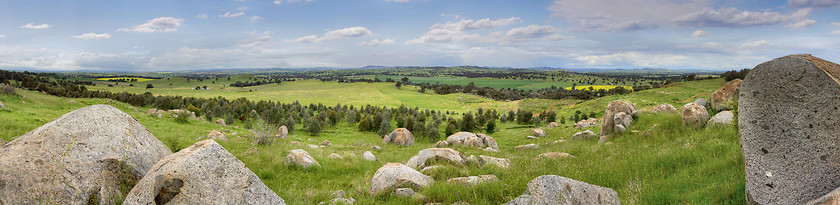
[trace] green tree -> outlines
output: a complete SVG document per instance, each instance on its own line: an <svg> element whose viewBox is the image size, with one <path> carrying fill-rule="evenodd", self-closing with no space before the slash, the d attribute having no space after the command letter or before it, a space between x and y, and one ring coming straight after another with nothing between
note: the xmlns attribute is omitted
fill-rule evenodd
<svg viewBox="0 0 840 205"><path fill-rule="evenodd" d="M355 111L354 111L351 110L347 112L346 117L346 121L350 126L355 125L356 121L356 116Z"/></svg>
<svg viewBox="0 0 840 205"><path fill-rule="evenodd" d="M296 123L293 117L292 116L288 116L283 124L286 126L289 133L293 132Z"/></svg>
<svg viewBox="0 0 840 205"><path fill-rule="evenodd" d="M495 132L496 126L495 120L490 120L492 121L488 121L485 128L485 132L488 134L491 134Z"/></svg>
<svg viewBox="0 0 840 205"><path fill-rule="evenodd" d="M535 127L539 127L541 124L541 120L540 116L534 116L533 121Z"/></svg>
<svg viewBox="0 0 840 205"><path fill-rule="evenodd" d="M449 122L445 129L445 132L446 136L449 136L455 133L456 132L458 128L457 123L454 122L454 120Z"/></svg>
<svg viewBox="0 0 840 205"><path fill-rule="evenodd" d="M307 130L310 134L311 136L315 136L319 135L322 130L322 125L321 121L316 118L313 118L309 120L306 126Z"/></svg>
<svg viewBox="0 0 840 205"><path fill-rule="evenodd" d="M472 132L476 127L476 123L474 119L473 114L470 112L466 113L465 112L462 116L461 123L461 131Z"/></svg>
<svg viewBox="0 0 840 205"><path fill-rule="evenodd" d="M362 132L366 131L370 131L371 129L370 123L367 118L363 118L359 123L358 127L359 131L363 131Z"/></svg>
<svg viewBox="0 0 840 205"><path fill-rule="evenodd" d="M146 87L146 89L149 89L154 88L153 84L147 84Z"/></svg>
<svg viewBox="0 0 840 205"><path fill-rule="evenodd" d="M429 123L427 126L426 131L426 135L429 139L430 142L435 142L439 140L440 138L440 134L437 127L438 127L437 124L433 123Z"/></svg>
<svg viewBox="0 0 840 205"><path fill-rule="evenodd" d="M391 129L390 122L387 120L383 120L380 126L380 128L378 132L377 133L378 135L383 136L390 133L391 132L390 127Z"/></svg>

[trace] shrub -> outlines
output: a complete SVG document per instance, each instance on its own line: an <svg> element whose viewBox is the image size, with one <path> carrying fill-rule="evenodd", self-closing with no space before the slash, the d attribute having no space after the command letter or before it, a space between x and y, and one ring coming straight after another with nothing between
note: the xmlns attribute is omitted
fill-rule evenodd
<svg viewBox="0 0 840 205"><path fill-rule="evenodd" d="M176 122L181 123L188 123L189 115L185 112L183 113L175 114L177 115L174 119Z"/></svg>
<svg viewBox="0 0 840 205"><path fill-rule="evenodd" d="M365 132L363 131L369 131L371 128L370 123L367 118L363 118L359 123L358 127L359 131Z"/></svg>
<svg viewBox="0 0 840 205"><path fill-rule="evenodd" d="M255 132L253 137L256 144L261 145L268 145L273 143L275 139L278 130L278 126L272 124L262 117L257 117L252 124L252 128Z"/></svg>
<svg viewBox="0 0 840 205"><path fill-rule="evenodd" d="M16 91L14 87L10 85L6 84L2 84L2 93L8 95L16 95Z"/></svg>
<svg viewBox="0 0 840 205"><path fill-rule="evenodd" d="M495 121L493 120L489 121L488 121L486 125L485 131L487 134L491 134L495 132L496 126Z"/></svg>
<svg viewBox="0 0 840 205"><path fill-rule="evenodd" d="M426 131L426 135L429 139L430 142L435 142L439 140L440 138L440 134L438 130L437 125L433 123L430 123L427 127Z"/></svg>

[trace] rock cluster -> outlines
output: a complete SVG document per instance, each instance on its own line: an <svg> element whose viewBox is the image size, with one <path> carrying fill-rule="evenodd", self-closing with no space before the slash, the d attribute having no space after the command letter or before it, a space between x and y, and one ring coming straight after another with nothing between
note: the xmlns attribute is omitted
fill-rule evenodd
<svg viewBox="0 0 840 205"><path fill-rule="evenodd" d="M594 118L591 118L587 119L578 121L575 125L575 128L580 129L597 126L598 120Z"/></svg>
<svg viewBox="0 0 840 205"><path fill-rule="evenodd" d="M392 143L398 145L406 146L410 146L414 144L414 137L413 135L408 129L404 128L397 128L388 135L384 135L382 143Z"/></svg>
<svg viewBox="0 0 840 205"><path fill-rule="evenodd" d="M458 132L447 137L447 141L441 141L435 144L435 147L444 147L452 145L457 146L465 146L479 148L479 149L483 148L488 151L498 151L498 145L495 139L485 134L479 133L462 132Z"/></svg>
<svg viewBox="0 0 840 205"><path fill-rule="evenodd" d="M605 113L603 117L603 122L601 125L601 130L600 135L608 135L616 132L620 133L627 129L630 124L634 118L638 116L638 112L635 106L631 103L619 100L614 100L607 105L605 109Z"/></svg>

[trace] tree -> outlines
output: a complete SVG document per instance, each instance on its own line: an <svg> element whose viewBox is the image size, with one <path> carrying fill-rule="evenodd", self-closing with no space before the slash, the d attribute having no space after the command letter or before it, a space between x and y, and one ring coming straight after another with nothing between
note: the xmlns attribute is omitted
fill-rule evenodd
<svg viewBox="0 0 840 205"><path fill-rule="evenodd" d="M380 128L378 132L377 133L378 135L383 136L391 132L390 127L391 129L390 122L387 120L383 120L380 126Z"/></svg>
<svg viewBox="0 0 840 205"><path fill-rule="evenodd" d="M476 127L476 123L474 119L473 114L470 112L466 113L465 112L462 116L461 123L461 131L472 132Z"/></svg>
<svg viewBox="0 0 840 205"><path fill-rule="evenodd" d="M395 85L396 88L400 89L402 85L402 83L401 82L397 82Z"/></svg>
<svg viewBox="0 0 840 205"><path fill-rule="evenodd" d="M146 89L149 89L154 88L153 84L147 84L146 87Z"/></svg>
<svg viewBox="0 0 840 205"><path fill-rule="evenodd" d="M416 136L425 136L425 123L421 121L419 121L414 123L413 128L411 131L412 133L416 133Z"/></svg>
<svg viewBox="0 0 840 205"><path fill-rule="evenodd" d="M351 110L347 112L346 117L346 121L350 126L355 125L356 121L356 116L355 111L354 111Z"/></svg>
<svg viewBox="0 0 840 205"><path fill-rule="evenodd" d="M366 131L370 131L371 129L370 123L367 118L363 118L359 123L358 127L359 131L363 131L362 132Z"/></svg>
<svg viewBox="0 0 840 205"><path fill-rule="evenodd" d="M429 138L430 142L435 142L440 139L440 134L437 127L437 124L433 123L429 123L427 126L426 131L426 136Z"/></svg>
<svg viewBox="0 0 840 205"><path fill-rule="evenodd" d="M196 86L195 89L195 90L199 90L202 88L200 86Z"/></svg>
<svg viewBox="0 0 840 205"><path fill-rule="evenodd" d="M288 116L283 124L286 126L287 126L288 132L293 132L294 128L296 123L292 116Z"/></svg>
<svg viewBox="0 0 840 205"><path fill-rule="evenodd" d="M552 111L550 111L546 113L546 121L549 122L555 122L556 120L556 112Z"/></svg>
<svg viewBox="0 0 840 205"><path fill-rule="evenodd" d="M311 136L317 136L322 130L322 128L321 121L316 118L313 118L309 120L306 126L307 127L307 131L309 132Z"/></svg>
<svg viewBox="0 0 840 205"><path fill-rule="evenodd" d="M458 128L457 124L453 119L451 122L450 120L447 126L446 125L445 132L446 136L449 136L455 133L455 132Z"/></svg>
<svg viewBox="0 0 840 205"><path fill-rule="evenodd" d="M540 116L534 116L533 121L535 127L539 127L541 125L541 121Z"/></svg>
<svg viewBox="0 0 840 205"><path fill-rule="evenodd" d="M485 128L485 132L488 134L491 134L495 132L496 127L495 120L490 120L492 121L488 121Z"/></svg>
<svg viewBox="0 0 840 205"><path fill-rule="evenodd" d="M565 124L566 123L566 119L565 118L561 116L560 119L560 124Z"/></svg>

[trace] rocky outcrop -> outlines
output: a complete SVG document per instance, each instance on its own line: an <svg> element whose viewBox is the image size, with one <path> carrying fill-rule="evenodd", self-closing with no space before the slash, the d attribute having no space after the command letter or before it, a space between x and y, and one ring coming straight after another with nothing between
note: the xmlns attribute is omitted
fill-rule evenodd
<svg viewBox="0 0 840 205"><path fill-rule="evenodd" d="M633 121L633 117L623 112L618 112L613 115L613 121L614 125L613 132L619 134L621 134L625 132L632 122Z"/></svg>
<svg viewBox="0 0 840 205"><path fill-rule="evenodd" d="M459 132L449 136L446 141L442 141L435 144L435 147L441 147L451 145L458 145L479 148L488 148L485 150L492 151L498 151L498 145L496 141L491 137L485 134L479 133Z"/></svg>
<svg viewBox="0 0 840 205"><path fill-rule="evenodd" d="M300 149L295 149L297 150L291 150L289 154L286 156L285 160L284 165L289 166L299 166L304 168L315 167L319 167L321 166L314 158L309 155L309 153L304 150Z"/></svg>
<svg viewBox="0 0 840 205"><path fill-rule="evenodd" d="M438 148L447 147L449 146L449 143L446 141L437 141L439 142L435 143L434 147Z"/></svg>
<svg viewBox="0 0 840 205"><path fill-rule="evenodd" d="M320 146L325 147L327 147L331 145L331 142L328 140L326 139L320 143Z"/></svg>
<svg viewBox="0 0 840 205"><path fill-rule="evenodd" d="M598 120L594 118L588 118L590 119L581 120L575 124L575 128L580 129L597 126Z"/></svg>
<svg viewBox="0 0 840 205"><path fill-rule="evenodd" d="M344 158L340 155L336 153L331 153L331 154L326 157L328 157L332 159L342 159Z"/></svg>
<svg viewBox="0 0 840 205"><path fill-rule="evenodd" d="M238 159L213 140L203 140L176 153L168 156L157 162L127 195L123 204L128 205L145 204L285 204L283 200L271 190L252 172Z"/></svg>
<svg viewBox="0 0 840 205"><path fill-rule="evenodd" d="M585 130L587 131L578 132L571 136L571 139L588 139L599 136L597 134L590 130Z"/></svg>
<svg viewBox="0 0 840 205"><path fill-rule="evenodd" d="M734 115L732 111L722 111L712 117L707 121L706 126L730 125L733 123L734 119Z"/></svg>
<svg viewBox="0 0 840 205"><path fill-rule="evenodd" d="M563 205L582 204L621 204L616 192L612 189L598 186L560 176L552 175L543 175L535 179L528 183L526 191L521 195L505 205L522 205L545 204L559 204Z"/></svg>
<svg viewBox="0 0 840 205"><path fill-rule="evenodd" d="M742 79L735 79L730 81L726 84L714 92L712 94L710 98L710 104L713 109L718 110L731 110L733 101L738 95L739 89L742 83Z"/></svg>
<svg viewBox="0 0 840 205"><path fill-rule="evenodd" d="M221 141L228 141L228 140L224 134L219 131L215 130L212 130L208 135L200 137L196 140L209 139L211 139Z"/></svg>
<svg viewBox="0 0 840 205"><path fill-rule="evenodd" d="M539 137L544 137L546 136L546 132L540 128L535 128L537 129L532 129L531 131L534 136Z"/></svg>
<svg viewBox="0 0 840 205"><path fill-rule="evenodd" d="M365 151L362 155L362 159L366 161L375 161L377 160L375 156L376 155L374 155L369 151Z"/></svg>
<svg viewBox="0 0 840 205"><path fill-rule="evenodd" d="M500 180L494 175L479 175L477 176L472 176L464 177L452 178L448 180L447 179L447 183L451 183L456 184L472 186L477 185L484 183L498 181Z"/></svg>
<svg viewBox="0 0 840 205"><path fill-rule="evenodd" d="M70 112L23 135L0 147L0 204L85 204L92 201L98 204L115 203L120 196L126 194L121 188L131 187L151 169L155 163L172 152L136 120L127 114L109 105L94 105Z"/></svg>
<svg viewBox="0 0 840 205"><path fill-rule="evenodd" d="M649 111L654 113L671 112L675 113L677 112L676 108L673 105L665 103L664 104L660 104L655 106L651 108L650 109Z"/></svg>
<svg viewBox="0 0 840 205"><path fill-rule="evenodd" d="M220 118L221 119L219 119L214 122L218 125L225 126L227 126L225 122L225 120Z"/></svg>
<svg viewBox="0 0 840 205"><path fill-rule="evenodd" d="M695 127L702 127L709 119L708 113L705 107L695 103L689 103L681 107L681 113L683 124L684 125Z"/></svg>
<svg viewBox="0 0 840 205"><path fill-rule="evenodd" d="M278 133L277 131L276 137L283 139L286 139L288 135L288 128L284 125L283 125L278 128Z"/></svg>
<svg viewBox="0 0 840 205"><path fill-rule="evenodd" d="M426 166L429 166L425 163L430 160L441 161L446 161L451 163L455 165L464 165L466 161L466 157L458 151L448 148L429 148L419 151L417 155L412 157L406 164L406 166L416 169L420 169Z"/></svg>
<svg viewBox="0 0 840 205"><path fill-rule="evenodd" d="M559 127L559 124L556 122L551 122L548 124L548 128L555 128Z"/></svg>
<svg viewBox="0 0 840 205"><path fill-rule="evenodd" d="M377 170L372 179L371 186L371 193L376 195L389 193L393 190L399 188L410 188L414 190L420 190L434 183L434 179L419 172L409 167L399 163L388 163Z"/></svg>
<svg viewBox="0 0 840 205"><path fill-rule="evenodd" d="M838 121L840 96L840 65L808 55L792 55L775 59L758 65L748 73L740 88L738 102L738 123L745 166L747 200L759 204L803 204L827 194L840 186L840 121Z"/></svg>
<svg viewBox="0 0 840 205"><path fill-rule="evenodd" d="M404 128L397 128L388 135L383 136L383 143L392 143L398 145L406 146L410 146L414 144L414 137L413 135L408 129Z"/></svg>
<svg viewBox="0 0 840 205"><path fill-rule="evenodd" d="M617 123L615 121L615 115L624 112L627 117L620 118L623 120L630 116L630 122L634 118L638 116L638 112L635 106L631 103L619 100L614 100L606 106L601 127L600 135L608 135L614 133L616 127L622 127L626 129L629 124ZM622 126L616 126L620 124Z"/></svg>

